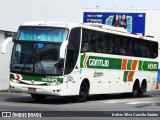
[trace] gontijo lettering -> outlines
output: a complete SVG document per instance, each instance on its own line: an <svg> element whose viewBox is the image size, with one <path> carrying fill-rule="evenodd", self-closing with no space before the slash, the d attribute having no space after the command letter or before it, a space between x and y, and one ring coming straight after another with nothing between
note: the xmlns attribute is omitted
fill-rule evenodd
<svg viewBox="0 0 160 120"><path fill-rule="evenodd" d="M95 59L89 59L89 66L97 66L102 67L100 66L105 67L109 67L109 60Z"/></svg>

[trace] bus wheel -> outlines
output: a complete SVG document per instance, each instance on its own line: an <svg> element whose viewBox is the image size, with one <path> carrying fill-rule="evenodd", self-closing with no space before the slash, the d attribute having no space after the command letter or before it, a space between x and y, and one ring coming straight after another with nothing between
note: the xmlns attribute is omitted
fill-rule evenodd
<svg viewBox="0 0 160 120"><path fill-rule="evenodd" d="M143 81L141 86L139 90L139 97L142 97L146 91L147 87L147 82L145 81Z"/></svg>
<svg viewBox="0 0 160 120"><path fill-rule="evenodd" d="M135 82L133 88L132 93L132 97L136 98L137 97L139 96L139 92L140 88L139 87L139 83L137 82Z"/></svg>
<svg viewBox="0 0 160 120"><path fill-rule="evenodd" d="M139 91L139 95L137 96L142 97L143 97L144 93L144 92L143 88L140 88Z"/></svg>
<svg viewBox="0 0 160 120"><path fill-rule="evenodd" d="M39 102L43 101L46 97L46 95L36 94L31 94L31 96L35 101L39 101Z"/></svg>
<svg viewBox="0 0 160 120"><path fill-rule="evenodd" d="M76 101L78 102L82 102L86 101L86 100L88 96L89 87L87 83L86 82L82 82L81 86L80 87L79 94L80 95L76 96Z"/></svg>

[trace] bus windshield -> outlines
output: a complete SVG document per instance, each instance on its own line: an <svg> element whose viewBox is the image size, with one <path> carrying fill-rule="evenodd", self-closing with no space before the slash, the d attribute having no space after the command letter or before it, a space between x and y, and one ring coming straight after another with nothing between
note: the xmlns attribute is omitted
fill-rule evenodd
<svg viewBox="0 0 160 120"><path fill-rule="evenodd" d="M26 74L45 75L53 75L58 76L63 74L63 66L64 62L62 58L61 60L59 57L60 45L62 44L48 43L42 43L30 42L28 43L18 42L14 44L14 47L12 55L11 67L11 71L13 72Z"/></svg>
<svg viewBox="0 0 160 120"><path fill-rule="evenodd" d="M66 40L67 38L68 30L64 28L48 27L32 27L24 26L26 27L21 27L19 28L17 40L21 40L34 41L38 41L53 42L62 42Z"/></svg>

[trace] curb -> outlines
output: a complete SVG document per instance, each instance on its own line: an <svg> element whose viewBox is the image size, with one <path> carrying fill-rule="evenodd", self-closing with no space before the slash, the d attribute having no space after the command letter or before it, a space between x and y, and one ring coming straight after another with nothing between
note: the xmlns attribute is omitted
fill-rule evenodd
<svg viewBox="0 0 160 120"><path fill-rule="evenodd" d="M0 90L0 94L2 92L9 92L9 90Z"/></svg>

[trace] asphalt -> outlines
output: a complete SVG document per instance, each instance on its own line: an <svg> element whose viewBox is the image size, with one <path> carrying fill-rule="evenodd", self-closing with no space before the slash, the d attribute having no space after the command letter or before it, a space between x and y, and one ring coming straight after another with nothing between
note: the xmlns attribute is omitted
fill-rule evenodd
<svg viewBox="0 0 160 120"><path fill-rule="evenodd" d="M150 113L154 112L159 114L160 112L160 91L156 90L148 93L143 97L139 98L132 98L129 96L125 96L121 94L104 95L100 95L90 96L86 102L80 103L75 102L72 98L73 97L59 97L49 96L45 101L41 102L37 102L32 99L29 94L22 93L6 92L0 92L0 111L3 112L35 112L39 112L42 114L42 118L40 117L36 118L31 118L41 120L45 119L49 120L50 119L56 120L54 119L61 120L73 120L77 119L79 120L83 119L96 120L98 119L103 120L110 119L115 120L124 119L122 120L129 119L142 119L140 120L146 119L155 120L155 119L159 120L160 116L156 117L152 116L153 117L127 117L115 116L109 117L113 113L121 113L129 112L133 113L139 111L140 113L145 112L145 111ZM0 118L0 120L3 119L11 119L15 120L22 119L17 117L14 117L10 118ZM23 118L24 119L32 119L30 118ZM51 117L46 117L49 116Z"/></svg>

